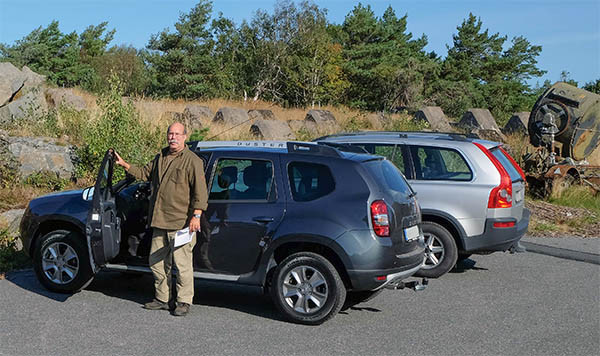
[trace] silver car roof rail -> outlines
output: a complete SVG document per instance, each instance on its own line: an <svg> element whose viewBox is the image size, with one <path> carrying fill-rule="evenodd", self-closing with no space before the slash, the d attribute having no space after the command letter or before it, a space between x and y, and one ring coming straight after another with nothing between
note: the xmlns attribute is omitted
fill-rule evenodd
<svg viewBox="0 0 600 356"><path fill-rule="evenodd" d="M193 141L187 143L191 150L197 150L211 148L256 148L279 149L287 149L288 153L311 154L322 155L336 157L341 157L340 152L335 148L329 146L325 146L312 142L280 141L266 141Z"/></svg>

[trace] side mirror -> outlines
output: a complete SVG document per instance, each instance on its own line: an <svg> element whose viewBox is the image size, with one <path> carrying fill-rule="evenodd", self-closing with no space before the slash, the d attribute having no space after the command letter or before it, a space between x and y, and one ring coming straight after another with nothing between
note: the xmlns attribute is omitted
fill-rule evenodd
<svg viewBox="0 0 600 356"><path fill-rule="evenodd" d="M85 201L91 201L93 197L94 191L94 187L89 187L85 189L84 189L82 193L82 199Z"/></svg>

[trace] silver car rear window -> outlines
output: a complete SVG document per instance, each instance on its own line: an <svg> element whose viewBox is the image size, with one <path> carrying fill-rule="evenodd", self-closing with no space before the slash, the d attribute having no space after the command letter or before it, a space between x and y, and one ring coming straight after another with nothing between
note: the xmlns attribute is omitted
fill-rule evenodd
<svg viewBox="0 0 600 356"><path fill-rule="evenodd" d="M367 169L375 178L382 187L409 195L413 195L414 193L403 175L396 166L386 159L384 160L369 161L365 165Z"/></svg>
<svg viewBox="0 0 600 356"><path fill-rule="evenodd" d="M499 161L508 173L510 177L512 182L518 181L522 181L522 178L520 174L509 159L504 153L499 147L492 148L490 151Z"/></svg>

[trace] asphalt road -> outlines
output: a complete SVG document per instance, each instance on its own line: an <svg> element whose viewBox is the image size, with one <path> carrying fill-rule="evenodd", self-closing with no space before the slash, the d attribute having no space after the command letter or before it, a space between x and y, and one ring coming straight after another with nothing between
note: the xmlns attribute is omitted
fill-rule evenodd
<svg viewBox="0 0 600 356"><path fill-rule="evenodd" d="M152 297L152 277L148 276L134 278L111 272L100 273L86 290L71 296L50 293L43 289L31 270L12 273L7 280L0 280L0 355L163 355L206 354L255 355L313 355L330 354L375 355L597 355L600 349L600 265L530 253L512 255L500 253L486 256L475 256L450 273L432 282L424 292L386 291L373 300L341 313L323 325L315 327L297 325L281 320L273 305L254 290L197 282L195 299L191 314L184 318L177 318L164 311L145 311L140 305Z"/></svg>

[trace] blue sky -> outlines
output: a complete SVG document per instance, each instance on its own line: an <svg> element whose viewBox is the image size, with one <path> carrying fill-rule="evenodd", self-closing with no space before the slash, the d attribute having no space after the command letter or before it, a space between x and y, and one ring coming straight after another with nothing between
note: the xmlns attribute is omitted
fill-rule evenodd
<svg viewBox="0 0 600 356"><path fill-rule="evenodd" d="M362 4L369 4L379 17L390 4L398 16L408 14L408 29L416 38L424 33L428 36L429 43L426 49L446 56L446 45L451 45L456 29L470 12L481 18L484 27L495 33L512 37L522 35L532 43L544 47L538 59L538 66L548 72L544 77L530 81L532 85L547 79L553 82L558 80L562 70L570 72L570 77L581 84L600 78L600 0L525 0L521 1L457 0L363 0ZM82 31L89 25L108 21L110 29L114 28L117 32L111 45L128 44L138 48L144 47L151 35L172 27L182 12L187 12L196 4L195 0L0 0L0 43L12 44L39 26L45 27L53 20L58 20L62 32ZM219 11L239 24L243 19L250 20L257 9L272 11L275 0L238 1L234 0L214 0L213 7L215 16ZM333 0L326 1L314 0L316 4L327 9L330 22L340 23L359 1Z"/></svg>

